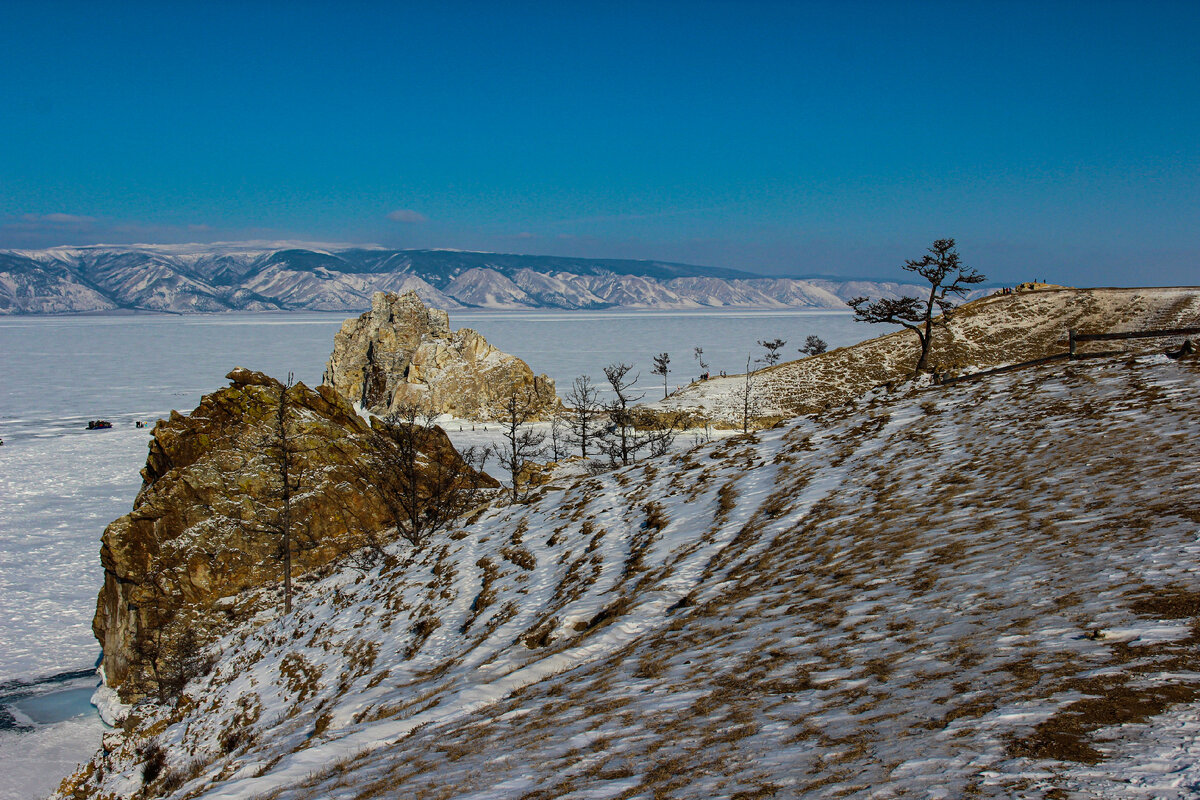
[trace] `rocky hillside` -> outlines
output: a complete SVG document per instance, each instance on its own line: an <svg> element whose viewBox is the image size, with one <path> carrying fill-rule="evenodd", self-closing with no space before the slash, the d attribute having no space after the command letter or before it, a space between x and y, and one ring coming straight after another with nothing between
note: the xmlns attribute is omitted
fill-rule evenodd
<svg viewBox="0 0 1200 800"><path fill-rule="evenodd" d="M963 374L1067 352L1069 329L1091 333L1200 327L1200 288L1101 289L1058 289L989 296L961 306L948 329L936 328L929 363L947 375ZM917 335L906 330L756 372L750 389L759 415L768 418L788 417L845 404L872 388L900 382L910 377L920 351ZM692 384L651 408L686 412L729 423L740 423L746 382L742 375ZM1169 340L1151 339L1083 344L1080 353L1120 349L1139 352L1165 347Z"/></svg>
<svg viewBox="0 0 1200 800"><path fill-rule="evenodd" d="M335 335L334 346L322 381L359 406L381 417L408 404L435 415L449 414L461 419L488 420L503 419L503 403L516 392L528 408L529 420L542 418L560 406L553 380L544 375L535 375L525 362L492 346L477 332L467 328L451 331L447 311L425 307L416 291L402 294L378 293L373 297L371 310L354 319L347 320Z"/></svg>
<svg viewBox="0 0 1200 800"><path fill-rule="evenodd" d="M415 291L425 303L439 308L556 309L645 308L843 308L845 299L865 291L874 295L898 296L915 290L903 284L767 278L740 271L651 261L583 259L434 250L392 250L377 248L319 248L236 244L214 245L148 245L64 247L32 251L0 251L0 314L87 312L123 309L182 312L242 310L282 310L359 311L369 308L373 293Z"/></svg>
<svg viewBox="0 0 1200 800"><path fill-rule="evenodd" d="M393 520L365 470L377 445L371 430L343 398L327 386L312 390L299 383L285 391L279 382L260 373L237 369L229 374L231 386L206 396L187 417L174 412L155 426L140 491L129 514L114 521L103 533L101 557L106 575L93 626L104 652L102 664L107 683L127 701L170 694L200 667L195 654L238 619L276 601L276 591L259 592L256 601L242 595L247 589L281 588L284 574L280 462L284 455L277 428L281 396L285 406L291 508L292 572L298 580L310 580L312 572L371 543L383 543ZM424 443L425 451L440 457L458 457L443 434Z"/></svg>
<svg viewBox="0 0 1200 800"><path fill-rule="evenodd" d="M473 524L449 531L418 551L396 544L394 566L345 568L305 587L291 616L267 609L241 622L207 651L216 661L212 672L187 684L177 704L137 706L93 761L67 783L57 797L323 798L416 797L543 798L574 797L1184 797L1200 779L1192 749L1199 729L1200 590L1194 568L1200 553L1200 466L1190 432L1200 426L1200 364L1157 357L1055 364L950 386L864 396L860 404L542 491L529 504L492 508Z"/></svg>

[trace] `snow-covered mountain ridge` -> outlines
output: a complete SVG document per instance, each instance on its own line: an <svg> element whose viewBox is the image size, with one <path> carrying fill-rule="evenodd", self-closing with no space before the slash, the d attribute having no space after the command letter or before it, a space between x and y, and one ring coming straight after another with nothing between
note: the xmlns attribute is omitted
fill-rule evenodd
<svg viewBox="0 0 1200 800"><path fill-rule="evenodd" d="M458 797L480 798L627 797L1032 796L1183 797L1200 778L1192 750L1200 722L1196 627L1200 622L1200 468L1190 433L1200 422L1200 364L1156 358L1057 365L907 393L867 395L859 405L547 489L527 505L499 507L417 552L395 545L396 569L344 569L309 584L290 617L264 612L244 619L215 647L216 669L188 685L178 707L142 706L60 797L149 796L229 798Z"/></svg>
<svg viewBox="0 0 1200 800"><path fill-rule="evenodd" d="M249 243L216 245L151 245L63 247L40 250L0 250L0 314L69 313L124 309L175 312L207 312L237 310L361 311L370 307L372 293L416 291L425 303L443 309L470 307L502 309L701 308L843 308L846 299L865 290L876 296L920 295L921 290L898 283L767 278L740 271L663 262L549 257L439 250L397 250L344 246L325 248Z"/></svg>

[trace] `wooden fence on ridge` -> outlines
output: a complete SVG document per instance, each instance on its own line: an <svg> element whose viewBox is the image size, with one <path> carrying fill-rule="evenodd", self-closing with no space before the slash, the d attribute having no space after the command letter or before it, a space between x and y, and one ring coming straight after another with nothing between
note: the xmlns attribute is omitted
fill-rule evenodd
<svg viewBox="0 0 1200 800"><path fill-rule="evenodd" d="M935 371L934 376L936 384L946 385L977 378L1058 361L1108 357L1119 355L1125 351L1108 351L1089 353L1081 353L1077 351L1077 345L1084 342L1126 340L1132 339L1200 335L1200 327L1187 327L1170 329L1108 333L1084 334L1072 329L1068 330L1068 351L1032 360L960 376L950 377L940 377Z"/></svg>

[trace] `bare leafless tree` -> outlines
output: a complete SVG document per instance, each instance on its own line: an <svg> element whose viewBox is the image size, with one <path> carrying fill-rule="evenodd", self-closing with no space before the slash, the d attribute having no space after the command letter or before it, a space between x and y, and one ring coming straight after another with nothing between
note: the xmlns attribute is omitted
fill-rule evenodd
<svg viewBox="0 0 1200 800"><path fill-rule="evenodd" d="M666 453L674 442L679 429L682 416L680 413L648 414L637 415L635 409L635 418L637 425L639 438L645 441L645 445L651 457L659 456Z"/></svg>
<svg viewBox="0 0 1200 800"><path fill-rule="evenodd" d="M509 473L511 482L511 495L513 502L519 502L528 496L528 491L522 488L521 480L528 467L544 456L546 434L527 427L528 423L536 418L535 397L526 388L513 385L502 406L501 428L503 440L496 448L497 459L502 467Z"/></svg>
<svg viewBox="0 0 1200 800"><path fill-rule="evenodd" d="M758 415L758 402L755 394L756 376L751 356L748 354L746 362L746 370L742 385L738 390L737 395L741 416L743 433L748 432L751 420Z"/></svg>
<svg viewBox="0 0 1200 800"><path fill-rule="evenodd" d="M554 411L551 417L549 435L551 460L556 463L566 456L569 439L569 422L565 412L560 408Z"/></svg>
<svg viewBox="0 0 1200 800"><path fill-rule="evenodd" d="M597 416L602 410L597 389L588 376L580 376L575 379L566 399L571 407L569 419L570 437L572 442L580 447L581 454L585 459L588 455L588 447L596 435Z"/></svg>
<svg viewBox="0 0 1200 800"><path fill-rule="evenodd" d="M627 465L633 462L640 445L632 412L632 405L644 397L644 394L634 394L632 390L638 379L638 374L630 377L631 365L623 363L615 363L604 367L604 373L614 397L605 407L608 421L602 447L614 464Z"/></svg>
<svg viewBox="0 0 1200 800"><path fill-rule="evenodd" d="M918 375L926 369L935 325L948 326L953 312L957 305L950 297L965 297L969 286L985 281L985 276L962 264L953 238L936 240L920 260L907 260L902 268L919 275L930 283L931 288L927 298L904 297L896 299L881 299L873 301L866 297L856 297L846 303L855 311L857 321L899 325L916 332L920 345L920 353L913 375ZM942 315L935 319L935 309Z"/></svg>
<svg viewBox="0 0 1200 800"><path fill-rule="evenodd" d="M639 376L630 374L632 367L626 363L610 364L604 371L614 399L604 406L607 424L600 441L600 448L608 457L611 465L623 466L632 464L644 451L653 457L665 453L674 441L681 417L678 413L657 413L633 407L644 395L633 391Z"/></svg>
<svg viewBox="0 0 1200 800"><path fill-rule="evenodd" d="M295 384L293 374L289 371L286 382L279 384L276 406L269 432L262 443L262 450L271 463L274 474L274 484L265 500L275 501L259 504L257 525L251 529L275 538L278 544L277 556L282 566L285 613L291 613L293 590L292 582L293 558L303 530L307 529L303 521L295 518L292 501L301 488L298 457L308 450L291 431L291 403L289 393Z"/></svg>
<svg viewBox="0 0 1200 800"><path fill-rule="evenodd" d="M161 560L150 564L143 586L153 586L153 599L136 610L137 632L133 648L145 669L136 679L137 683L161 703L169 703L177 698L188 681L208 672L212 665L212 657L204 651L202 642L196 628L179 615L179 606L168 599L173 576Z"/></svg>
<svg viewBox="0 0 1200 800"><path fill-rule="evenodd" d="M471 447L461 452L455 450L442 430L432 422L432 417L416 404L403 404L377 424L369 470L372 484L387 508L400 536L416 548L424 547L431 535L444 528L478 504L489 479L482 473L488 456L484 448Z"/></svg>

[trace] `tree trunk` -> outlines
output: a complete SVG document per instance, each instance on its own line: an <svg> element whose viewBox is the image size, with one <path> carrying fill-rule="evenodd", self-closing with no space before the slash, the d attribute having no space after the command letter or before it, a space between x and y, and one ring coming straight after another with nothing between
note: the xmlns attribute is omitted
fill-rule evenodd
<svg viewBox="0 0 1200 800"><path fill-rule="evenodd" d="M284 589L285 613L290 613L292 606L292 575L290 525L290 502L291 498L290 475L290 447L287 436L286 421L287 386L281 387L277 421L280 440L280 474L282 486L281 535L281 544L284 573Z"/></svg>
<svg viewBox="0 0 1200 800"><path fill-rule="evenodd" d="M931 339L929 332L923 336L919 330L917 332L920 341L921 351L920 356L914 371L914 377L919 377L922 372L926 370Z"/></svg>

